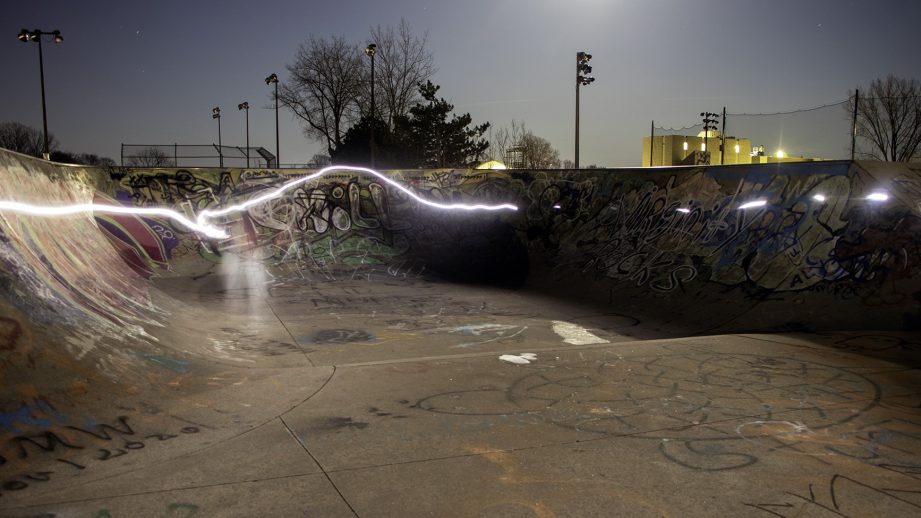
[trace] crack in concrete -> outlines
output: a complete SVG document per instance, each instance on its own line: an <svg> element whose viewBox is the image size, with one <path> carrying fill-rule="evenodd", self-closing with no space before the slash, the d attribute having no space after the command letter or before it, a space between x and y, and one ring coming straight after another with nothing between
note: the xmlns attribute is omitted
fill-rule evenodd
<svg viewBox="0 0 921 518"><path fill-rule="evenodd" d="M354 516L358 517L358 514L342 492L329 475L329 474L325 468L309 450L305 443L301 439L289 426L281 415L278 418L292 437L304 450L320 470L330 484L353 514Z"/></svg>

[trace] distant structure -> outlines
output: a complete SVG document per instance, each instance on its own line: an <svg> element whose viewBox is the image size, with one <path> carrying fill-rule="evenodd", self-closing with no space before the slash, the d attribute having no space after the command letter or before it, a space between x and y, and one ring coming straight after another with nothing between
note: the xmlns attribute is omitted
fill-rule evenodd
<svg viewBox="0 0 921 518"><path fill-rule="evenodd" d="M642 167L659 166L741 164L814 161L823 160L819 158L791 157L779 149L772 155L766 155L764 146L753 147L749 139L726 136L725 141L725 149L720 150L721 136L719 131L711 130L706 135L702 131L696 136L674 135L654 136L652 140L647 136L643 138Z"/></svg>
<svg viewBox="0 0 921 518"><path fill-rule="evenodd" d="M515 146L507 149L504 159L508 168L517 169L525 167L525 150L523 146Z"/></svg>

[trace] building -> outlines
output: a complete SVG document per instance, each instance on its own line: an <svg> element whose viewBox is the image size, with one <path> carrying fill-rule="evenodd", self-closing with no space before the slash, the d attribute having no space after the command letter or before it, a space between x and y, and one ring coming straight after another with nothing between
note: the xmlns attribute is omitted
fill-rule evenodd
<svg viewBox="0 0 921 518"><path fill-rule="evenodd" d="M711 130L705 138L703 131L696 136L674 135L654 136L652 140L652 164L650 160L650 136L643 137L643 146L642 167L688 165L753 164L820 161L825 159L799 156L791 156L779 149L772 155L765 154L764 146L752 146L750 140L733 137L725 137L725 151L720 149L721 140L719 131Z"/></svg>
<svg viewBox="0 0 921 518"><path fill-rule="evenodd" d="M725 152L720 150L721 141L719 132L711 130L705 138L704 132L700 132L697 136L674 135L650 136L643 137L643 154L642 167L659 166L692 165L746 164L751 163L752 146L750 140L733 137L725 137ZM652 156L650 156L650 142L652 142Z"/></svg>

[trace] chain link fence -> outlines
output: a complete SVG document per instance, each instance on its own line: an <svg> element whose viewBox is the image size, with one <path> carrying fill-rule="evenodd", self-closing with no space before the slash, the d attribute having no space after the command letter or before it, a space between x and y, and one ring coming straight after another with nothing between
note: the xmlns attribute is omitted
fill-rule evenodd
<svg viewBox="0 0 921 518"><path fill-rule="evenodd" d="M186 144L123 144L121 146L121 166L138 167L183 167L187 168L202 167L261 168L277 168L276 157L263 147L253 147L219 146L215 144L192 145Z"/></svg>

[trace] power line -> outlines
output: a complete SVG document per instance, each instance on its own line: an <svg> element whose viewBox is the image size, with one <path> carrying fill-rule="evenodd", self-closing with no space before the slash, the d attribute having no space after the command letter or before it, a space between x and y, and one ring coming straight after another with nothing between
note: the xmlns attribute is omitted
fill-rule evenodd
<svg viewBox="0 0 921 518"><path fill-rule="evenodd" d="M727 113L727 116L764 116L783 115L815 111L826 108L840 105L851 102L850 99L813 107L778 112L766 113Z"/></svg>

